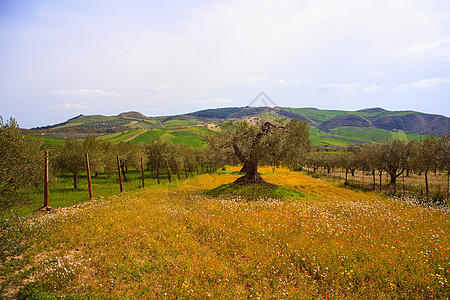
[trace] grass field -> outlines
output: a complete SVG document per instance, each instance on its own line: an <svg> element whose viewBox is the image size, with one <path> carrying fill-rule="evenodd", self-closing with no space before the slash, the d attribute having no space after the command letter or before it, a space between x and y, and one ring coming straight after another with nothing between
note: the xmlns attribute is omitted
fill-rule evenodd
<svg viewBox="0 0 450 300"><path fill-rule="evenodd" d="M1 277L2 293L6 298L33 299L56 299L63 296L72 299L397 299L448 298L450 273L450 223L448 210L418 206L407 199L387 198L378 194L341 188L336 184L314 179L303 174L282 169L262 168L263 176L267 181L300 192L303 196L286 199L244 199L238 196L208 196L204 192L236 180L238 168L229 168L225 171L198 176L186 180L94 200L48 213L33 213L30 217L2 219L2 238Z"/></svg>
<svg viewBox="0 0 450 300"><path fill-rule="evenodd" d="M107 137L106 140L111 142L111 143L128 142L140 144L145 144L160 138L164 141L170 143L179 144L183 144L196 147L202 147L202 139L199 135L206 129L199 127L192 127L184 128L170 127L172 128L155 129L149 130L143 129L139 129L126 132L119 134L112 135Z"/></svg>

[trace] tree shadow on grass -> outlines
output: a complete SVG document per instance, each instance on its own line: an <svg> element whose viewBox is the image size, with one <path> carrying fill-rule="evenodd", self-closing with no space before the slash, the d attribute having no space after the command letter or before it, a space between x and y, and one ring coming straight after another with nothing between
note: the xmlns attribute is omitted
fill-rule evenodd
<svg viewBox="0 0 450 300"><path fill-rule="evenodd" d="M229 184L225 184L213 189L204 192L205 195L212 196L231 196L240 197L245 199L249 201L257 200L280 199L300 199L306 196L304 193L269 183L257 184L239 184L234 182Z"/></svg>

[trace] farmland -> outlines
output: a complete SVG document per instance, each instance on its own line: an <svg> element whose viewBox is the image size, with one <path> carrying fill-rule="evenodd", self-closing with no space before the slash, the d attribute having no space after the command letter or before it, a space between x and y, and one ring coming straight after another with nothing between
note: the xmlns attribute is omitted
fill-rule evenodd
<svg viewBox="0 0 450 300"><path fill-rule="evenodd" d="M265 199L257 196L251 199L233 195L209 196L205 192L231 182L239 176L235 166L225 170L171 183L167 183L57 209L50 213L34 213L26 218L11 217L2 222L2 274L7 274L2 283L2 293L7 297L33 297L37 299L61 297L80 299L157 299L274 299L326 299L363 299L449 298L450 252L450 227L447 208L418 206L411 198L393 198L370 192L355 191L340 187L338 183L327 182L284 169L261 168L262 176L269 182L296 191L297 196Z"/></svg>
<svg viewBox="0 0 450 300"><path fill-rule="evenodd" d="M122 113L116 116L108 116L96 115L90 116L80 115L59 124L44 127L25 130L24 135L45 137L45 143L50 145L59 144L61 140L70 137L77 139L82 139L89 135L100 137L113 143L128 141L137 144L144 144L163 136L163 140L173 143L200 147L202 143L201 133L208 128L219 126L228 121L240 121L254 118L271 120L290 119L299 119L308 123L310 127L311 139L314 145L321 148L343 147L359 145L366 143L380 143L392 140L423 140L426 135L444 135L448 130L448 117L433 115L412 111L390 111L379 108L372 108L355 111L333 110L325 110L313 108L249 107L235 107L229 108L209 109L181 115L158 117L148 117L136 112Z"/></svg>

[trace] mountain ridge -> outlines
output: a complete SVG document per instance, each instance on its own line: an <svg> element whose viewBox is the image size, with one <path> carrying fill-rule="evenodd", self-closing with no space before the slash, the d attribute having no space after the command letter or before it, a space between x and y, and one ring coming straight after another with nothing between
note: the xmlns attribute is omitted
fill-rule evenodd
<svg viewBox="0 0 450 300"><path fill-rule="evenodd" d="M194 137L200 141L200 131L214 128L227 121L240 120L248 120L254 118L279 119L299 119L309 124L312 139L321 144L339 145L338 141L347 141L349 145L367 142L376 142L388 139L398 138L407 139L421 139L426 135L442 135L450 132L450 118L442 115L430 114L413 111L389 111L379 107L362 109L357 111L331 110L312 108L266 107L247 107L229 107L201 110L189 113L169 116L149 117L135 111L123 112L116 116L88 115L79 115L62 123L44 127L32 128L26 132L31 135L53 137L62 139L71 136L77 138L82 138L87 135L94 135L106 139L113 134L118 141L117 135L136 130L143 130L149 132L141 135L139 140L145 141L145 136L164 136L164 139L182 142ZM367 136L372 136L368 140Z"/></svg>

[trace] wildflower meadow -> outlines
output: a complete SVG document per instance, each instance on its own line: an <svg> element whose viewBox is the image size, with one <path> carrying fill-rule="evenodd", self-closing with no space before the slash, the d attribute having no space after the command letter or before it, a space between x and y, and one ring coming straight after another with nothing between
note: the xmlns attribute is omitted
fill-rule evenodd
<svg viewBox="0 0 450 300"><path fill-rule="evenodd" d="M37 212L28 217L12 217L2 220L0 280L2 296L7 299L408 299L448 299L450 295L450 225L448 208L441 206L424 206L415 202L413 198L387 197L376 193L351 190L334 183L312 178L300 172L293 172L285 169L259 168L266 181L300 192L291 197L273 199L260 195L250 199L236 195L211 196L205 192L233 181L238 177L238 168L229 167L225 170L180 181L152 186L139 190L94 200L55 210L49 213Z"/></svg>

